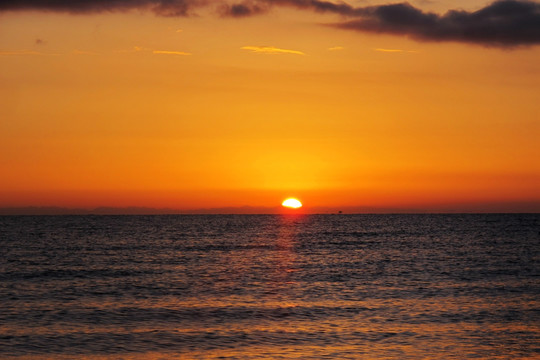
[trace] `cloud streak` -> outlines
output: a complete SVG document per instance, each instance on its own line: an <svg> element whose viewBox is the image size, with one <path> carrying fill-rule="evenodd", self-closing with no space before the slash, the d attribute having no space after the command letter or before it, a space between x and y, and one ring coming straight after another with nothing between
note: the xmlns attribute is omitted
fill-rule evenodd
<svg viewBox="0 0 540 360"><path fill-rule="evenodd" d="M125 11L136 9L145 10L149 10L159 15L168 16L188 16L193 8L206 5L210 0L108 0L4 0L0 2L0 11L31 10L35 10L57 12L64 12L77 14Z"/></svg>
<svg viewBox="0 0 540 360"><path fill-rule="evenodd" d="M245 46L240 49L247 50L257 53L270 54L289 54L300 55L304 55L306 54L300 51L285 49L278 48L271 46Z"/></svg>
<svg viewBox="0 0 540 360"><path fill-rule="evenodd" d="M154 54L172 55L188 56L193 54L189 53L180 51L170 51L158 50L154 50L153 53Z"/></svg>
<svg viewBox="0 0 540 360"><path fill-rule="evenodd" d="M487 46L510 47L523 46L540 44L540 3L533 0L498 0L476 11L451 10L444 14L438 14L421 10L405 2L374 6L356 7L344 2L334 2L322 0L244 0L238 1L194 0L10 0L2 0L0 4L0 11L31 10L78 13L94 13L118 11L127 11L135 9L150 11L162 16L189 16L195 8L206 6L214 6L222 16L240 18L252 16L264 13L275 7L291 7L296 9L344 16L345 20L329 25L337 28L363 32L404 36L423 41L451 41L478 44Z"/></svg>
<svg viewBox="0 0 540 360"><path fill-rule="evenodd" d="M243 12L242 16L255 15L265 11L268 11L271 7L280 6L292 7L303 10L310 10L322 13L332 13L347 16L354 16L359 15L363 12L363 8L356 8L344 2L334 3L329 1L311 0L247 0L228 7L231 9L235 6L241 7ZM235 16L235 14L231 12L230 16Z"/></svg>
<svg viewBox="0 0 540 360"><path fill-rule="evenodd" d="M404 50L398 49L391 49L379 48L373 49L378 52L395 53L400 53L404 52Z"/></svg>
<svg viewBox="0 0 540 360"><path fill-rule="evenodd" d="M36 51L26 50L14 50L12 51L0 51L0 56L45 56L54 55L58 55L60 54L46 53Z"/></svg>

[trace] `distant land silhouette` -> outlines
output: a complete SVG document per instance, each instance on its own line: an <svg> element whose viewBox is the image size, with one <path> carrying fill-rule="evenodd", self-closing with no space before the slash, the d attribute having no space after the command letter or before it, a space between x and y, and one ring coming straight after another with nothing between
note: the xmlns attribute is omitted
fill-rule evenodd
<svg viewBox="0 0 540 360"><path fill-rule="evenodd" d="M279 214L284 212L282 206L270 207L255 207L251 206L190 209L157 208L147 207L112 207L78 208L47 206L27 206L25 207L0 207L0 215L154 215L177 214ZM298 210L298 214L371 214L426 213L540 213L540 201L531 201L529 202L502 202L478 203L441 204L421 206L395 207L374 207L370 206L342 207L305 207Z"/></svg>

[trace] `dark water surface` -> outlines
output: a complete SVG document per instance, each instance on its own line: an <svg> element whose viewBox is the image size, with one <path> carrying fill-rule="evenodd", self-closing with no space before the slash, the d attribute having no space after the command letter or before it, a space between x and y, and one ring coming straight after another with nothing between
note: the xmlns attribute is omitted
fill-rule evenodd
<svg viewBox="0 0 540 360"><path fill-rule="evenodd" d="M256 215L132 216L0 216L0 359L430 359L540 359L540 214L524 215L318 215L302 216Z"/></svg>

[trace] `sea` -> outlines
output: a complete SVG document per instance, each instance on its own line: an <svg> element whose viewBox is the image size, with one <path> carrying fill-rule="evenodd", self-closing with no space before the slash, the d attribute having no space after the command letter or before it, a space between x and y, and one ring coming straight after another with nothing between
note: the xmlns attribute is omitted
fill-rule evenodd
<svg viewBox="0 0 540 360"><path fill-rule="evenodd" d="M0 359L540 359L540 214L306 215L166 215L142 216L0 216Z"/></svg>

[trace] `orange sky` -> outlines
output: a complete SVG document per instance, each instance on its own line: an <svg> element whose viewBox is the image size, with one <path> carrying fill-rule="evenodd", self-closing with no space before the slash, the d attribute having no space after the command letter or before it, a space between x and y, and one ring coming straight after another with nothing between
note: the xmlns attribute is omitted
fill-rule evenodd
<svg viewBox="0 0 540 360"><path fill-rule="evenodd" d="M238 18L224 17L222 7L209 5L194 7L190 16L164 16L145 9L113 9L75 14L54 9L0 10L0 207L45 206L84 207L113 206L167 207L177 209L236 207L276 207L289 195L302 199L306 209L370 207L430 211L489 210L520 211L540 211L540 45L501 45L462 40L418 39L411 35L354 31L327 25L350 20L344 15L287 6L273 6L264 13ZM450 9L477 10L490 3L482 1L411 2L416 8L441 14ZM348 1L355 7L362 2Z"/></svg>

